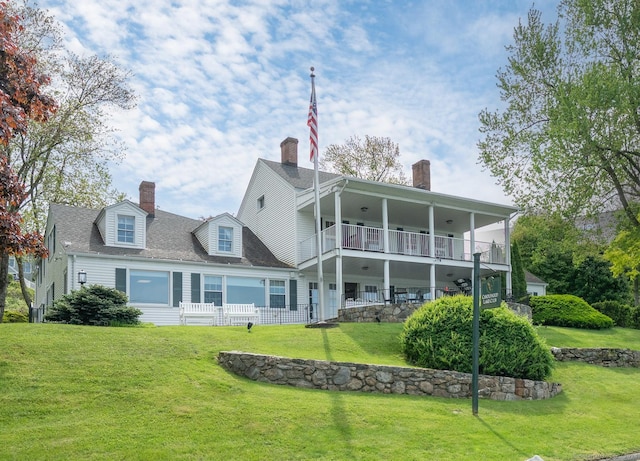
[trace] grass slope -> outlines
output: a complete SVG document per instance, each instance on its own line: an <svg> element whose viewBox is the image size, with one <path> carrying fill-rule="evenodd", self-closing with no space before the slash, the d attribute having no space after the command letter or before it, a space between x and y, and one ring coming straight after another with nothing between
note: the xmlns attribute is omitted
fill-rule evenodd
<svg viewBox="0 0 640 461"><path fill-rule="evenodd" d="M640 450L635 423L640 417L639 369L605 369L589 365L559 363L551 380L563 383L564 393L549 401L498 402L481 400L478 418L471 414L471 400L465 400L307 390L257 383L229 374L215 363L219 350L239 350L297 357L398 365L404 365L398 340L401 324L343 324L334 329L306 329L301 326L256 326L251 334L241 327L102 328L43 324L1 324L0 329L0 460L113 460L310 460L425 460L524 460L538 453L545 461L590 459ZM550 345L619 346L640 349L640 331L615 329L606 337L569 329L545 327L539 329Z"/></svg>

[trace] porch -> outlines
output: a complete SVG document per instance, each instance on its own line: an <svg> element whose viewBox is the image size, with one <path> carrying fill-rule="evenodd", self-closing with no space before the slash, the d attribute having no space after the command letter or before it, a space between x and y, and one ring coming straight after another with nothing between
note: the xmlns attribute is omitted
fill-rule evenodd
<svg viewBox="0 0 640 461"><path fill-rule="evenodd" d="M322 255L329 253L337 248L362 252L424 257L471 262L473 261L473 253L481 253L481 262L489 264L507 264L507 256L505 245L501 243L476 241L448 236L436 235L432 236L426 232L414 232L395 230L387 230L387 236L383 228L360 225L340 224L339 242L337 236L338 226L332 225L321 232ZM317 236L315 234L299 242L299 263L303 264L317 257Z"/></svg>

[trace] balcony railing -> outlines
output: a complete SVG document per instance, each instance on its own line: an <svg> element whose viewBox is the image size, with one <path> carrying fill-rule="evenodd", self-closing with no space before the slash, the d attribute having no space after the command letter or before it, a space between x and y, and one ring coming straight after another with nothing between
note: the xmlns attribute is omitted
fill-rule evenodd
<svg viewBox="0 0 640 461"><path fill-rule="evenodd" d="M481 252L481 262L488 263L506 264L505 244L501 244L475 241L475 252L470 250L471 244L470 240L438 235L434 235L434 252L430 252L430 234L393 230L389 230L389 254L431 257L452 260L473 261L473 253ZM347 224L342 224L342 248L367 252L385 252L384 243L384 230L380 228ZM314 235L300 242L300 261L306 261L317 256L317 245L316 236ZM336 226L332 226L322 231L321 238L323 254L336 248Z"/></svg>

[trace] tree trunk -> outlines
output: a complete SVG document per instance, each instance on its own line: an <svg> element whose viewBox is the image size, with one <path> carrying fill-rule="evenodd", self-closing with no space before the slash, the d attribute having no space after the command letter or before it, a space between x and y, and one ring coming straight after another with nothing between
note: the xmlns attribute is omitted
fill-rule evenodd
<svg viewBox="0 0 640 461"><path fill-rule="evenodd" d="M7 290L9 282L8 278L9 258L9 254L2 248L0 248L0 323L2 323L5 310Z"/></svg>
<svg viewBox="0 0 640 461"><path fill-rule="evenodd" d="M19 280L23 297L27 307L27 309L30 309L33 301L25 281L23 263L22 257L16 257L16 261L18 269Z"/></svg>

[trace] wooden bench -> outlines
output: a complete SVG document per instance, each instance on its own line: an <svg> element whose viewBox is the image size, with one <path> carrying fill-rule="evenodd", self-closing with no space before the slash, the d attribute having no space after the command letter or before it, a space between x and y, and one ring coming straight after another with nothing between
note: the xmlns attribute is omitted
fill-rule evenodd
<svg viewBox="0 0 640 461"><path fill-rule="evenodd" d="M180 325L187 325L188 319L206 320L208 325L213 325L219 314L219 305L217 308L214 303L192 303L180 302L179 305Z"/></svg>
<svg viewBox="0 0 640 461"><path fill-rule="evenodd" d="M260 314L259 309L255 307L254 303L249 304L223 304L223 316L226 325L238 324L247 324L249 321L255 324L259 322Z"/></svg>

